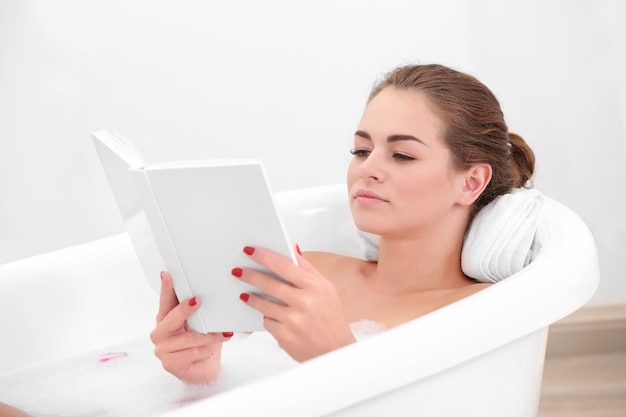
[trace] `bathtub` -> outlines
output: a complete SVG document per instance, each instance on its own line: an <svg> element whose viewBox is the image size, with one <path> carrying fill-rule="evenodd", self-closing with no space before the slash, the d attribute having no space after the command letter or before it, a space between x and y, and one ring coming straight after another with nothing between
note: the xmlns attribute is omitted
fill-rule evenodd
<svg viewBox="0 0 626 417"><path fill-rule="evenodd" d="M195 416L199 415L320 416L378 416L391 413L395 416L536 416L538 407L548 326L581 307L594 294L599 278L595 242L588 228L576 214L555 200L546 197L536 237L542 248L536 259L521 272L470 297L365 340L273 374L217 392L203 399L194 398L194 388L186 386L161 369L159 362L153 357L148 335L153 326L158 303L154 281L146 280L126 233L2 265L0 265L0 333L2 337L0 364L0 400L38 415L63 416L65 404L74 401L86 402L70 415L134 415ZM291 239L305 250L327 250L360 257L343 185L339 184L277 193L277 202ZM62 390L66 379L55 374L81 372L80 396ZM122 398L130 403L124 413L108 408L100 397ZM177 405L159 408L155 404L174 392L181 399Z"/></svg>

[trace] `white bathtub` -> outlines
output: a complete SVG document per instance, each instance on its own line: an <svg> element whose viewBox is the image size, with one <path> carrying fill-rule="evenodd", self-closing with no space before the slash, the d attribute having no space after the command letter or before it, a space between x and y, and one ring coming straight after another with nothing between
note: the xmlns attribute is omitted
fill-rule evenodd
<svg viewBox="0 0 626 417"><path fill-rule="evenodd" d="M60 415L69 401L85 401L78 416L143 415L193 416L202 415L319 416L379 416L391 413L395 416L535 416L537 411L548 325L581 307L594 294L599 277L594 239L585 224L569 209L548 197L542 212L537 237L543 248L534 262L520 273L459 302L368 339L285 370L215 394L179 407L161 407L157 404L170 394L193 399L194 391L165 372L153 356L147 336L153 325L157 307L157 296L144 277L126 233L0 266L0 332L2 336L0 363L0 400L40 415ZM278 202L292 240L306 250L330 250L356 256L359 252L353 232L343 184L279 193ZM93 397L63 391L65 378L54 374L58 372L85 375L80 391ZM123 415L98 401L102 395L132 403ZM128 355L116 365L116 353Z"/></svg>

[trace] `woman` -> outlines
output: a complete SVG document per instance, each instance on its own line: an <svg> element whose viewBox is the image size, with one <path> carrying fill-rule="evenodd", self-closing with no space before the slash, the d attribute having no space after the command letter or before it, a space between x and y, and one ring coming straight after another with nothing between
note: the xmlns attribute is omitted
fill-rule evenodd
<svg viewBox="0 0 626 417"><path fill-rule="evenodd" d="M412 65L395 69L373 88L354 136L353 158L347 173L348 195L355 224L359 229L380 235L378 262L373 262L327 253L302 253L296 246L298 265L263 248L245 247L244 252L259 264L265 266L292 284L288 285L256 270L234 267L232 276L253 285L284 303L278 304L254 294L240 294L241 301L264 314L264 327L293 359L303 361L356 341L349 324L364 319L393 327L475 293L487 285L470 280L461 270L461 253L464 235L475 213L496 197L526 184L534 171L534 154L521 137L508 132L498 101L487 87L473 77L440 65ZM163 272L160 306L156 326L151 335L156 354L166 370L185 382L202 383L214 379L219 373L222 343L232 338L232 333L200 334L186 329L185 321L199 306L201 299L196 296L178 303L169 275Z"/></svg>

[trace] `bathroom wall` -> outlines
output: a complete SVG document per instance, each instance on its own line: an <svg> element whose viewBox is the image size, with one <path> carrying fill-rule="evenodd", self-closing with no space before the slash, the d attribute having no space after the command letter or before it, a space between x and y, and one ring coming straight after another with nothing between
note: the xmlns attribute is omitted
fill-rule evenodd
<svg viewBox="0 0 626 417"><path fill-rule="evenodd" d="M626 201L626 52L626 3L619 1L507 1L323 0L311 2L237 0L232 2L129 0L0 0L0 264L124 231L87 132L104 128L117 130L135 143L149 162L216 157L253 157L263 159L275 191L343 181L351 139L369 90L377 75L403 62L440 62L475 74L496 92L512 130L523 135L537 153L536 187L570 206L586 220L597 238L603 283L591 303L600 304L626 302L626 222L623 213Z"/></svg>

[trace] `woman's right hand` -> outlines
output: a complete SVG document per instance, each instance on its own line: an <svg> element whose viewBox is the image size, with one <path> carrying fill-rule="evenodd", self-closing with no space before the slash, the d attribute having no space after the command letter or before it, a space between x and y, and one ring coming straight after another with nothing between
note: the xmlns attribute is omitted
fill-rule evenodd
<svg viewBox="0 0 626 417"><path fill-rule="evenodd" d="M180 303L174 291L171 278L167 272L162 272L161 281L160 303L156 326L149 336L155 346L155 354L161 362L164 369L184 382L199 384L213 380L219 374L222 343L232 337L233 333L214 333L202 334L188 329L186 322L187 318L200 307L200 302L197 297L192 297Z"/></svg>

